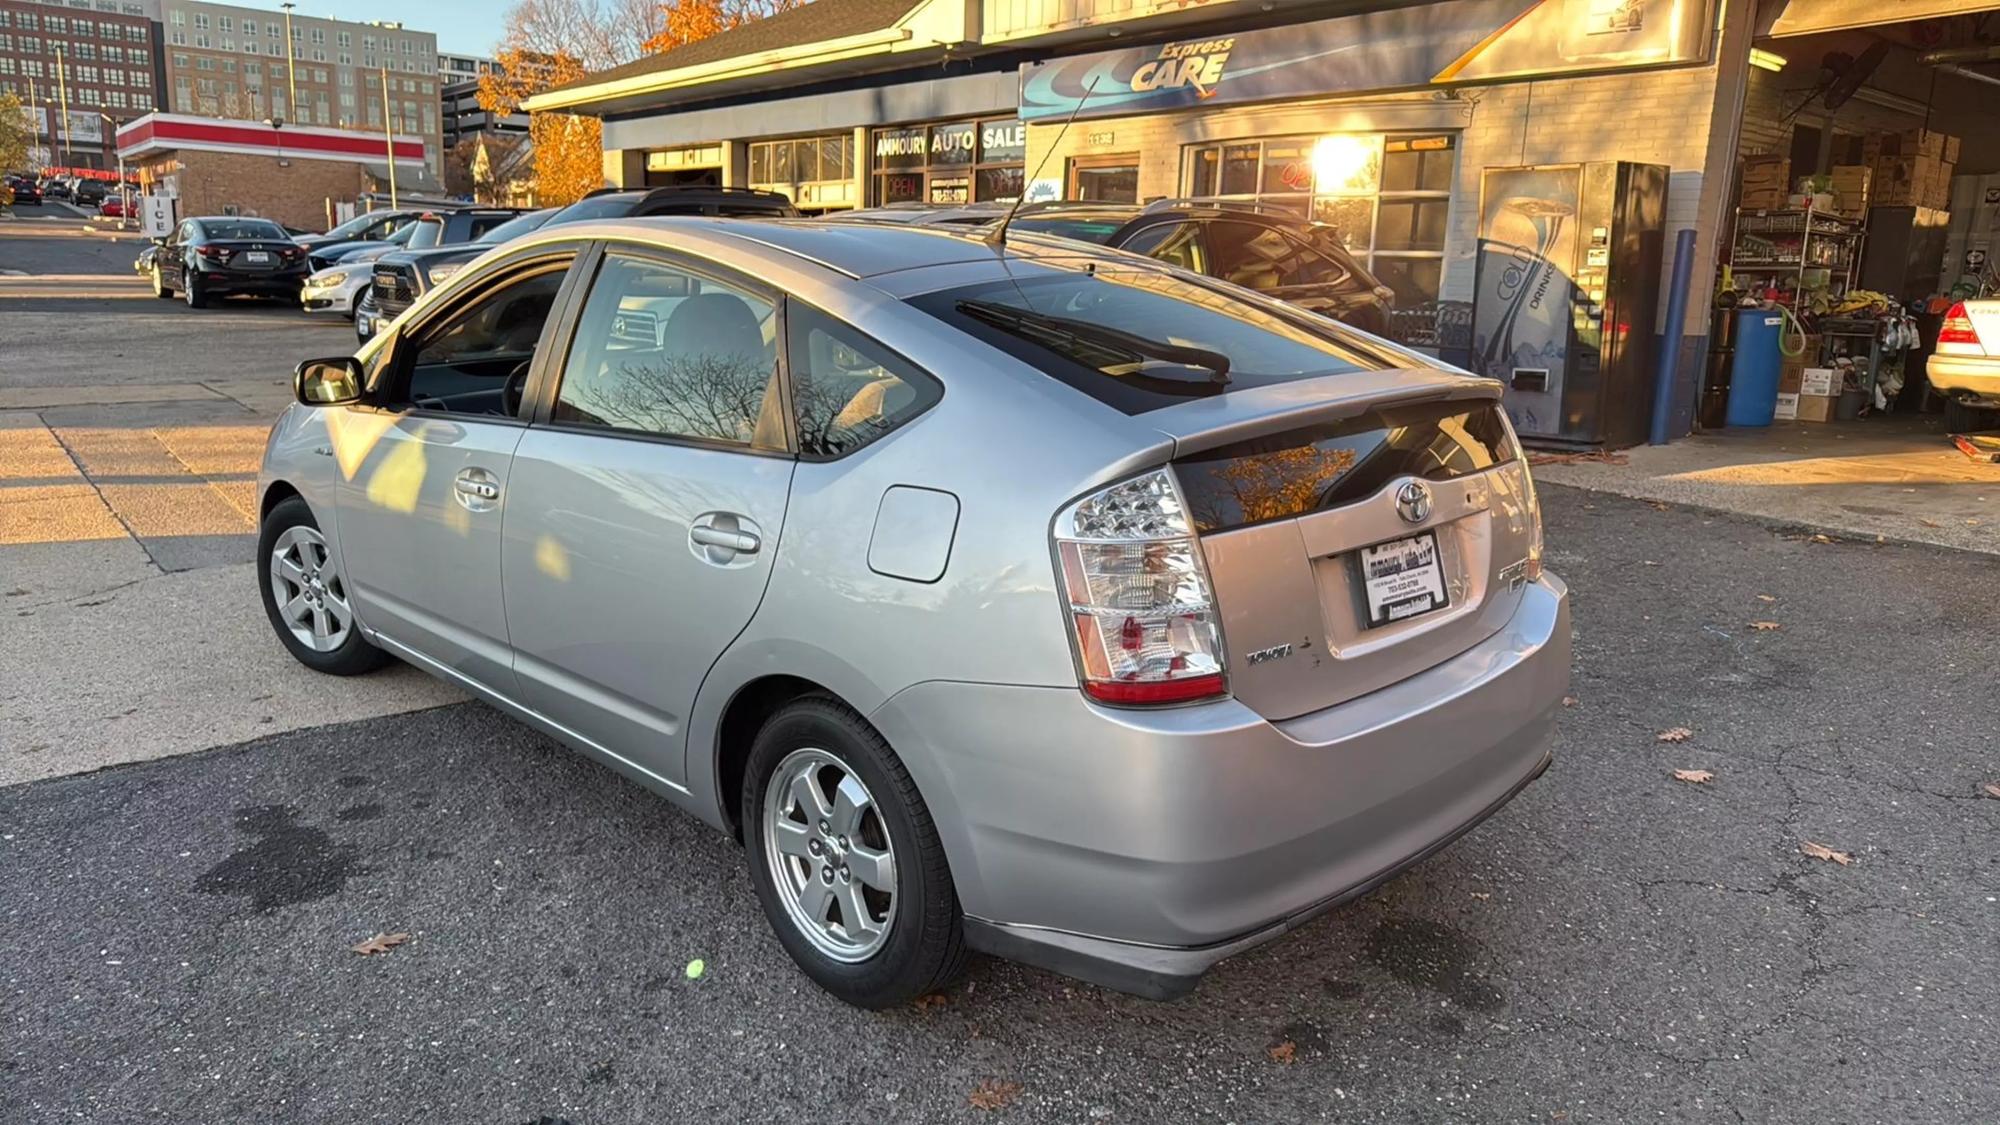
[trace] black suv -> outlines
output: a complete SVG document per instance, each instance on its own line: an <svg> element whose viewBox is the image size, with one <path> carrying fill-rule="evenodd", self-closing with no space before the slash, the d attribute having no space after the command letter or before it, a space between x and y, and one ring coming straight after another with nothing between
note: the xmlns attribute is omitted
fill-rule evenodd
<svg viewBox="0 0 2000 1125"><path fill-rule="evenodd" d="M563 208L537 212L541 219L531 225L526 215L491 233L495 236L443 249L408 249L388 254L376 261L371 285L357 310L356 329L359 338L366 341L380 325L396 317L426 291L499 242L541 226L576 221L663 215L701 215L788 218L801 216L788 197L780 193L741 188L674 186L649 189L601 189Z"/></svg>
<svg viewBox="0 0 2000 1125"><path fill-rule="evenodd" d="M490 232L517 219L523 213L517 208L467 208L462 210L423 213L410 225L410 232L403 245L411 251L447 246L456 247L481 240ZM381 314L380 294L376 291L379 281L371 277L371 287L364 291L355 311L357 335L363 341L373 334L375 324L395 314ZM408 306L405 300L395 311Z"/></svg>
<svg viewBox="0 0 2000 1125"><path fill-rule="evenodd" d="M1085 202L1054 202L1022 206L1009 230L1039 232L1100 244L1144 255L1243 286L1339 320L1376 335L1388 335L1393 293L1350 257L1332 226L1307 220L1292 211L1244 201L1169 198L1146 205Z"/></svg>

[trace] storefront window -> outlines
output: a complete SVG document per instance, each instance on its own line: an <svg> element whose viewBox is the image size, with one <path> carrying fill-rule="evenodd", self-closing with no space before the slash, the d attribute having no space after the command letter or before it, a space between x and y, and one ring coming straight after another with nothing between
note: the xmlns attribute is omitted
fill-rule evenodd
<svg viewBox="0 0 2000 1125"><path fill-rule="evenodd" d="M1025 127L1012 118L878 129L871 134L872 190L874 203L923 202L947 205L977 201L1008 200L1019 196L1024 181Z"/></svg>
<svg viewBox="0 0 2000 1125"><path fill-rule="evenodd" d="M1418 309L1437 301L1454 169L1454 139L1451 135L1389 136L1378 134L1329 134L1231 142L1194 147L1188 151L1188 194L1199 197L1232 197L1285 208L1334 226L1347 249L1396 294L1399 309Z"/></svg>
<svg viewBox="0 0 2000 1125"><path fill-rule="evenodd" d="M856 207L854 143L852 134L845 133L776 141L753 142L749 149L749 178L751 187L780 192L791 198L802 210L832 210Z"/></svg>

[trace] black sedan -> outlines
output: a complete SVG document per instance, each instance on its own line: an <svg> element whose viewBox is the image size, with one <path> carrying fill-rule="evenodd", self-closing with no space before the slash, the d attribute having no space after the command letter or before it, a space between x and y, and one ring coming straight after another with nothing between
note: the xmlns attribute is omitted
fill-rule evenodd
<svg viewBox="0 0 2000 1125"><path fill-rule="evenodd" d="M277 223L262 219L217 216L182 220L171 235L158 242L149 274L156 297L170 298L178 291L190 307L202 308L210 298L234 295L264 295L297 299L308 270L306 249L295 243Z"/></svg>
<svg viewBox="0 0 2000 1125"><path fill-rule="evenodd" d="M41 189L34 180L19 176L9 176L6 182L13 192L13 202L17 204L40 204L44 200Z"/></svg>

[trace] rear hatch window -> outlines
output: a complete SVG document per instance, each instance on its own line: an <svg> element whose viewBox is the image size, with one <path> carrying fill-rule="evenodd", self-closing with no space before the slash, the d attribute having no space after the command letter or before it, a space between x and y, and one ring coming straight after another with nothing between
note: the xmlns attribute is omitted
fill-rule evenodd
<svg viewBox="0 0 2000 1125"><path fill-rule="evenodd" d="M1330 375L1408 366L1409 357L1376 351L1357 334L1316 317L1280 313L1198 280L1153 270L1105 268L1099 265L938 291L911 299L911 304L1118 410L1136 415L1206 396Z"/></svg>
<svg viewBox="0 0 2000 1125"><path fill-rule="evenodd" d="M1487 470L1514 457L1514 448L1498 406L1484 402L1436 402L1376 408L1338 422L1273 434L1181 457L1174 463L1196 529L1208 533L1304 515L1349 504L1374 495L1398 478L1413 476L1432 481L1453 480Z"/></svg>

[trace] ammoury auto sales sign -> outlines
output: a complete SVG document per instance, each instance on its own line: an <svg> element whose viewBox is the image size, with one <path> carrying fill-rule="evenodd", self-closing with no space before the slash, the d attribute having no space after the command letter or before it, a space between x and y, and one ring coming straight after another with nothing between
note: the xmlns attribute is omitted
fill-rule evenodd
<svg viewBox="0 0 2000 1125"><path fill-rule="evenodd" d="M1247 31L1236 35L1108 51L1023 65L1019 116L1024 120L1114 116L1307 96L1373 92L1701 61L1707 51L1711 3L1706 0L1666 3L1655 0L1453 0L1443 3Z"/></svg>

